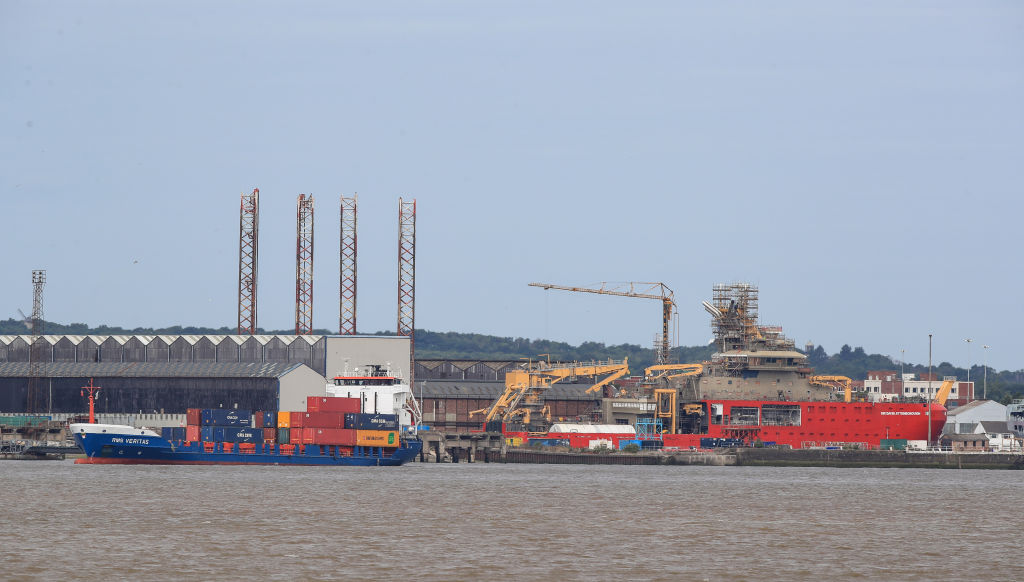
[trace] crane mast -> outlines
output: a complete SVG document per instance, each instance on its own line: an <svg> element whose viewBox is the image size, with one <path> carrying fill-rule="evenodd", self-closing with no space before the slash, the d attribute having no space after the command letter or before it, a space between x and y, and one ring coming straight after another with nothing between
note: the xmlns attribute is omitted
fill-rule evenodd
<svg viewBox="0 0 1024 582"><path fill-rule="evenodd" d="M662 282L637 282L615 283L602 282L598 287L577 287L535 282L528 285L545 289L551 289L628 297L654 299L662 301L662 319L661 340L657 350L657 364L669 364L671 345L670 340L670 326L675 310L674 293Z"/></svg>

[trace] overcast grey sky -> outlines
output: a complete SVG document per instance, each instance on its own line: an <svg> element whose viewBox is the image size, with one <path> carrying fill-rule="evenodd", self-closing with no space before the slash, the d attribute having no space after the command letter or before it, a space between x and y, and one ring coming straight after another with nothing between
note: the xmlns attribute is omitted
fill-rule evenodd
<svg viewBox="0 0 1024 582"><path fill-rule="evenodd" d="M338 196L359 192L359 330L395 330L396 314L398 196L418 199L416 327L432 330L650 346L659 329L660 305L653 301L542 290L526 286L533 281L585 286L604 281L663 281L676 292L680 345L704 344L710 337L709 318L700 306L715 283L745 281L760 285L762 323L779 325L800 344L810 340L835 353L843 343L925 364L929 333L934 333L934 360L1024 368L1020 194L1024 168L1024 4L1017 2L365 2L7 2L0 3L0 193L3 198L0 318L31 310L31 269L48 269L44 315L52 321L126 326L236 325L239 194L258 186L262 196L258 324L277 329L294 326L295 197L310 192L316 198L315 326L334 329L338 326Z"/></svg>

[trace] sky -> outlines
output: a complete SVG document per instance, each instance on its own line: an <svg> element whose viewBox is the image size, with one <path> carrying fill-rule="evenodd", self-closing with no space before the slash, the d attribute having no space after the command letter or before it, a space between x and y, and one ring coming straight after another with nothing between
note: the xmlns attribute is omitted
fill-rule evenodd
<svg viewBox="0 0 1024 582"><path fill-rule="evenodd" d="M339 196L359 195L358 329L363 333L397 329L398 200L417 200L415 328L564 341L651 345L661 329L659 301L530 288L530 281L585 287L607 282L662 282L674 291L679 316L674 335L679 345L703 345L711 339L710 319L701 306L717 283L747 282L759 286L761 323L778 325L801 346L809 341L836 353L843 344L925 365L932 333L934 361L1024 369L1024 326L1021 215L1024 162L1024 3L1008 1L544 2L39 2L10 0L0 3L0 241L0 319L32 311L31 270L47 269L44 314L48 321L129 327L236 326L239 196L260 188L258 325L271 330L294 327L296 196L315 198L314 326L337 330L339 311Z"/></svg>

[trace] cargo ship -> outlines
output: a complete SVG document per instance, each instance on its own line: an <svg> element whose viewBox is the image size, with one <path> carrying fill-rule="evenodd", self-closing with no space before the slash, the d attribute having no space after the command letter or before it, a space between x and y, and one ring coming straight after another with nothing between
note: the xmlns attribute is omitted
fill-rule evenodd
<svg viewBox="0 0 1024 582"><path fill-rule="evenodd" d="M187 425L183 427L165 427L162 432L122 425L75 423L69 427L86 457L75 460L80 464L194 464L219 465L232 464L334 466L398 466L414 460L423 447L416 435L405 432L396 414L365 413L359 398L309 396L306 411L251 411L228 409L189 409L186 414Z"/></svg>
<svg viewBox="0 0 1024 582"><path fill-rule="evenodd" d="M612 448L621 448L622 442L642 442L643 448L690 449L730 446L785 446L795 448L879 448L888 440L933 440L940 435L946 420L945 402L953 383L945 381L932 401L921 398L889 402L858 401L851 393L851 379L843 377L815 375L806 355L795 349L794 342L783 335L781 327L758 324L758 287L743 283L714 286L713 302L702 302L711 317L716 350L710 361L690 364L666 364L650 366L633 395L607 388L600 409L588 423L576 429L563 424L544 435L550 438L568 438L575 449L588 442L609 440ZM502 427L508 436L524 440L541 436L523 424L505 422ZM594 426L635 425L635 437L608 431L595 431Z"/></svg>

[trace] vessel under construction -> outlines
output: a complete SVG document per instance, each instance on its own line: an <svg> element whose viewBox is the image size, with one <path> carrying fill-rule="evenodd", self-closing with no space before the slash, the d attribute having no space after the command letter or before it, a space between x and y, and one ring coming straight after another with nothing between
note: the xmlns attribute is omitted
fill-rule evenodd
<svg viewBox="0 0 1024 582"><path fill-rule="evenodd" d="M710 361L691 364L661 364L647 368L639 393L628 395L617 392L603 399L599 424L580 425L579 430L561 423L543 437L567 440L572 447L586 446L588 440L600 439L617 448L625 441L642 443L645 448L706 448L710 446L733 446L782 445L794 448L827 447L878 448L888 440L930 441L939 435L946 420L945 403L953 383L944 381L934 400L894 402L862 402L852 399L849 377L814 375L805 355L795 349L794 342L783 335L780 327L758 325L756 286L747 284L715 285L712 302L703 302L712 319L716 350ZM503 420L506 433L515 438L539 437L529 427L530 411L542 410L542 386L551 381L539 372L536 378L510 388L487 412L489 421ZM600 428L628 423L637 427L633 435ZM608 386L607 381L600 381L594 387Z"/></svg>

